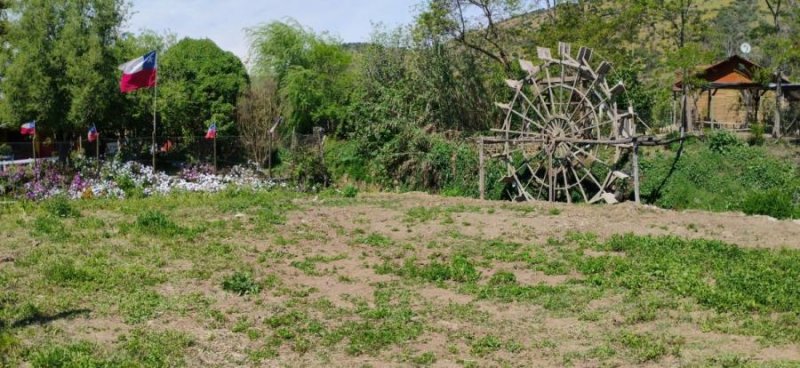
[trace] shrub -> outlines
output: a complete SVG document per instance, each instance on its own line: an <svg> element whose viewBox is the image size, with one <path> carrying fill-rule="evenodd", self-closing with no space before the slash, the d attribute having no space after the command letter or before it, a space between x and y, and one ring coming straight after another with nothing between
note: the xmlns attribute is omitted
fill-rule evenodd
<svg viewBox="0 0 800 368"><path fill-rule="evenodd" d="M253 278L251 274L247 272L240 271L224 278L222 285L223 290L235 293L241 296L248 295L254 295L260 293L261 287Z"/></svg>
<svg viewBox="0 0 800 368"><path fill-rule="evenodd" d="M0 144L0 156L9 156L13 154L13 151L11 147L7 144L3 143L4 144Z"/></svg>
<svg viewBox="0 0 800 368"><path fill-rule="evenodd" d="M711 134L709 138L709 147L712 151L720 153L725 153L731 150L732 148L737 147L742 145L742 142L733 134L729 132L725 131L718 131Z"/></svg>
<svg viewBox="0 0 800 368"><path fill-rule="evenodd" d="M780 219L786 219L791 218L795 215L796 207L792 193L781 189L774 189L767 191L753 191L743 200L742 209L747 215L765 215Z"/></svg>
<svg viewBox="0 0 800 368"><path fill-rule="evenodd" d="M322 158L317 154L310 152L305 154L301 153L294 155L294 164L293 177L304 190L312 190L327 186L329 183L330 173Z"/></svg>
<svg viewBox="0 0 800 368"><path fill-rule="evenodd" d="M346 198L356 198L359 192L358 188L352 185L347 185L342 191L342 195Z"/></svg>
<svg viewBox="0 0 800 368"><path fill-rule="evenodd" d="M765 126L760 123L750 125L750 136L748 139L748 144L752 146L761 146L765 144L766 140L764 135L765 133Z"/></svg>

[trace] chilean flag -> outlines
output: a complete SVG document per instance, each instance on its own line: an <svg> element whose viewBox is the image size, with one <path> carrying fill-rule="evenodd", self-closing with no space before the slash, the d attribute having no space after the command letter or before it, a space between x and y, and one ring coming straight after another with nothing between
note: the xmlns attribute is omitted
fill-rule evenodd
<svg viewBox="0 0 800 368"><path fill-rule="evenodd" d="M217 135L217 128L216 123L212 123L207 132L205 139L216 139Z"/></svg>
<svg viewBox="0 0 800 368"><path fill-rule="evenodd" d="M36 122L34 119L34 121L27 123L26 123L21 126L20 133L23 135L32 135L30 136L36 135Z"/></svg>
<svg viewBox="0 0 800 368"><path fill-rule="evenodd" d="M141 57L130 61L118 67L124 72L120 84L120 89L122 93L127 93L135 91L142 88L147 88L156 86L157 80L157 55L155 50Z"/></svg>
<svg viewBox="0 0 800 368"><path fill-rule="evenodd" d="M94 142L98 139L99 135L95 125L92 125L88 132L88 141L90 142Z"/></svg>

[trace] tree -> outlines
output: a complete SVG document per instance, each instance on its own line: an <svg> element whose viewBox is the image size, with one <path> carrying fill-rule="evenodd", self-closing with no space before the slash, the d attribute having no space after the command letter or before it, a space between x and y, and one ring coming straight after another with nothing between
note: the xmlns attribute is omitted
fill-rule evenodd
<svg viewBox="0 0 800 368"><path fill-rule="evenodd" d="M417 22L429 37L446 37L455 41L467 48L489 58L498 63L506 70L511 70L513 60L507 46L512 40L509 27L503 27L500 23L523 13L528 2L519 0L427 0L422 6L424 10L418 17Z"/></svg>
<svg viewBox="0 0 800 368"><path fill-rule="evenodd" d="M320 126L334 132L346 118L350 92L352 85L352 76L349 70L352 60L351 54L346 51L338 40L306 30L294 22L273 22L249 30L254 67L257 77L274 77L280 90L288 128L296 128L299 133L310 133L315 126Z"/></svg>
<svg viewBox="0 0 800 368"><path fill-rule="evenodd" d="M254 82L240 97L237 104L237 125L241 142L250 159L259 165L263 165L272 153L270 145L271 139L271 134L270 130L280 117L281 112L280 99L277 83L273 79L265 78Z"/></svg>
<svg viewBox="0 0 800 368"><path fill-rule="evenodd" d="M5 123L14 125L20 122L35 119L42 123L38 126L43 130L65 134L77 130L82 130L92 123L103 120L114 114L112 95L116 92L117 60L114 47L120 36L120 26L127 11L123 0L17 0L10 3L14 15L9 22L5 41L7 50L2 71L3 78L0 87L4 95L2 102L2 119Z"/></svg>
<svg viewBox="0 0 800 368"><path fill-rule="evenodd" d="M222 50L213 41L206 39L200 40L185 38L165 51L160 59L159 96L161 101L166 101L160 107L161 123L166 135L179 135L185 137L199 136L214 121L217 125L218 129L222 134L235 132L234 124L236 100L249 83L249 78L241 60L232 53Z"/></svg>
<svg viewBox="0 0 800 368"><path fill-rule="evenodd" d="M6 13L8 6L5 0L0 0L0 44L2 44L2 37L5 35L6 31Z"/></svg>
<svg viewBox="0 0 800 368"><path fill-rule="evenodd" d="M797 5L794 1L782 0L764 0L771 17L772 23L767 26L762 26L762 30L766 28L765 45L769 52L765 57L765 61L771 66L773 72L768 81L776 83L776 96L772 135L779 139L783 134L782 116L783 112L783 94L782 81L785 75L791 70L791 66L800 63L800 51L798 51L797 30ZM795 22L794 27L783 25L782 20L787 17Z"/></svg>
<svg viewBox="0 0 800 368"><path fill-rule="evenodd" d="M720 10L713 22L713 28L716 31L711 35L715 52L719 56L727 57L737 54L740 45L745 42L749 41L752 30L758 19L757 3L751 0L735 0L731 5Z"/></svg>

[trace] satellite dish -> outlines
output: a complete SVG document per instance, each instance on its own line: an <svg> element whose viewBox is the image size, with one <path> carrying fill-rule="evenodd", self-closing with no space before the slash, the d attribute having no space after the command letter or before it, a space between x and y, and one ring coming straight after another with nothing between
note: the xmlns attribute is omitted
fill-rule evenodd
<svg viewBox="0 0 800 368"><path fill-rule="evenodd" d="M740 49L741 52L746 55L750 53L752 51L752 47L749 43L745 42L746 43L741 44Z"/></svg>

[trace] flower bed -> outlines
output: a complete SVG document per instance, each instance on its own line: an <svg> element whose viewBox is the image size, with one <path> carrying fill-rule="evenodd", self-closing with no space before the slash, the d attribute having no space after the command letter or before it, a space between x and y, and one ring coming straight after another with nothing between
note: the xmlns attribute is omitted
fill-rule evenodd
<svg viewBox="0 0 800 368"><path fill-rule="evenodd" d="M185 167L175 175L169 175L163 172L154 171L151 167L134 162L118 162L114 161L103 163L98 172L96 163L89 160L78 161L75 168L65 169L54 163L40 163L32 167L14 167L0 173L0 195L36 200L41 200L58 196L66 196L73 199L86 198L124 198L131 195L149 196L177 192L217 192L230 187L253 189L268 189L280 184L267 179L253 166L240 165L216 174L209 165L190 165Z"/></svg>

